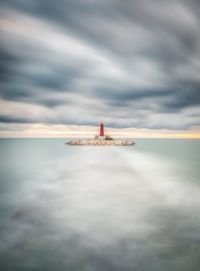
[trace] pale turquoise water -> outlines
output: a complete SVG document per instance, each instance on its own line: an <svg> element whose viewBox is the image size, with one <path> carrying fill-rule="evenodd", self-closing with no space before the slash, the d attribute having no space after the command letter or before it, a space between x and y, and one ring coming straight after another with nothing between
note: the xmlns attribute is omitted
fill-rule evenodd
<svg viewBox="0 0 200 271"><path fill-rule="evenodd" d="M196 271L200 270L200 178L199 160L200 152L200 140L179 140L137 139L134 147L88 147L64 146L65 139L0 139L0 270L47 270L108 271L116 270L151 271L164 270Z"/></svg>

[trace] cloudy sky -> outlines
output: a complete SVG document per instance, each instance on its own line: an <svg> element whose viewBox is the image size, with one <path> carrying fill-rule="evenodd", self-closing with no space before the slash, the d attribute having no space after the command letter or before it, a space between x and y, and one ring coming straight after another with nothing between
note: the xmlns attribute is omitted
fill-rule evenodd
<svg viewBox="0 0 200 271"><path fill-rule="evenodd" d="M111 133L136 136L199 136L200 105L200 0L60 0L1 0L0 5L0 136L48 136L57 137L78 134L78 135L93 134L100 121L104 122Z"/></svg>

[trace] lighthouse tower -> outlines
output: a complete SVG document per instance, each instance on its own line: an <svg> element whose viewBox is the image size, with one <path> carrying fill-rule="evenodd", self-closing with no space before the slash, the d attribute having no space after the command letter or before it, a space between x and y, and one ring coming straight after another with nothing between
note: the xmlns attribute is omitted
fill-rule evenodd
<svg viewBox="0 0 200 271"><path fill-rule="evenodd" d="M105 139L104 130L104 125L102 122L100 125L99 135L99 139Z"/></svg>

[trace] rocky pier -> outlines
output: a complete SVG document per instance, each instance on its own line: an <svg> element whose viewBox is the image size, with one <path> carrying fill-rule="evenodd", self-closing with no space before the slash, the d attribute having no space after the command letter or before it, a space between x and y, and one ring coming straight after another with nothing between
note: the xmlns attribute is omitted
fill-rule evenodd
<svg viewBox="0 0 200 271"><path fill-rule="evenodd" d="M135 144L135 142L131 140L120 140L122 139L114 140L102 140L96 139L98 140L92 139L82 140L78 139L74 139L72 140L65 143L65 144L69 145L73 145L90 146L131 146Z"/></svg>
<svg viewBox="0 0 200 271"><path fill-rule="evenodd" d="M135 142L133 140L127 139L115 139L108 135L104 134L104 125L105 124L101 123L99 129L99 134L94 137L94 139L73 139L69 141L68 141L64 144L70 145L89 146L130 146L135 145Z"/></svg>

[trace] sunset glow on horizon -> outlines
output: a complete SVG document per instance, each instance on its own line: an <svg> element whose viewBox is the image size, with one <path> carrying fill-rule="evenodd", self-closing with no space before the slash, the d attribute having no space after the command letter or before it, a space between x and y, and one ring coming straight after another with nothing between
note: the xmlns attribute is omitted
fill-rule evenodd
<svg viewBox="0 0 200 271"><path fill-rule="evenodd" d="M7 130L1 131L0 136L2 138L46 138L69 138L73 137L82 138L91 138L95 136L98 132L99 126L81 126L73 125L69 126L63 125L56 125L34 124L30 125L22 124L18 124L15 130L11 129L12 130ZM124 138L169 138L196 139L200 139L200 133L197 129L189 132L185 131L178 131L156 130L157 131L146 129L123 128L119 129L115 128L105 127L106 134L107 134L113 137Z"/></svg>

